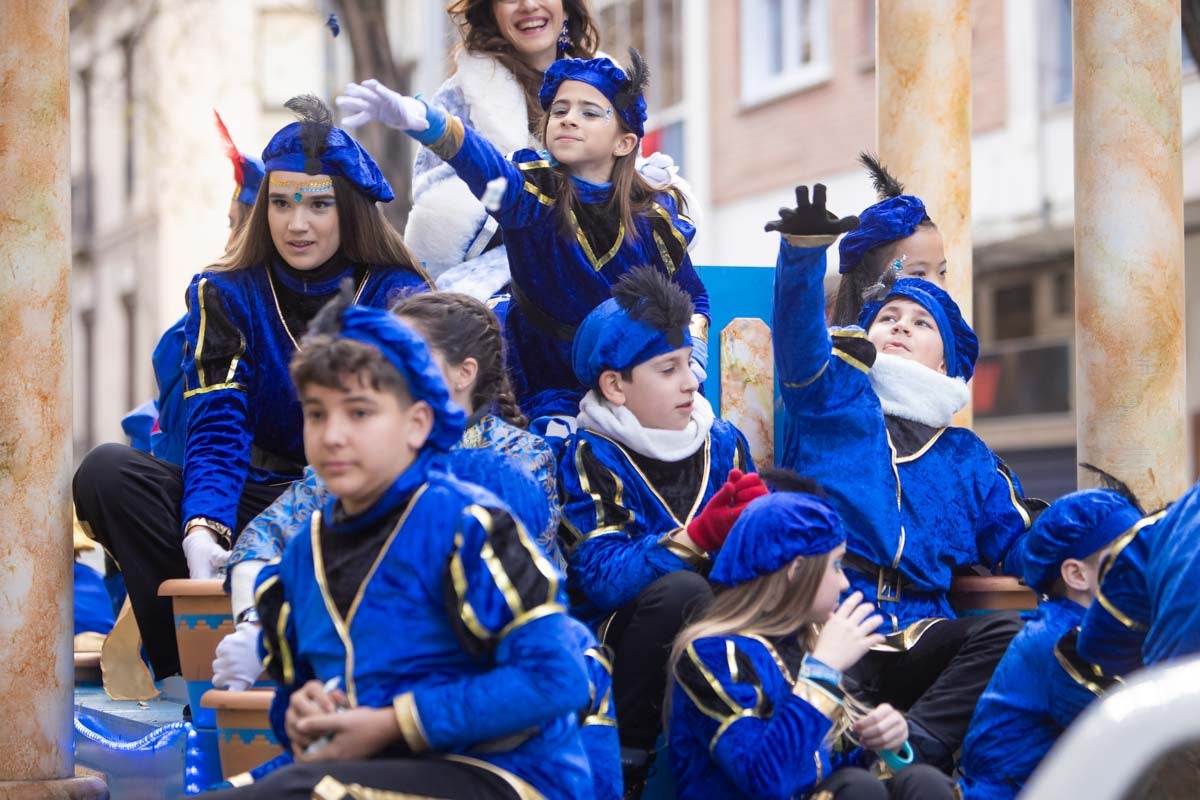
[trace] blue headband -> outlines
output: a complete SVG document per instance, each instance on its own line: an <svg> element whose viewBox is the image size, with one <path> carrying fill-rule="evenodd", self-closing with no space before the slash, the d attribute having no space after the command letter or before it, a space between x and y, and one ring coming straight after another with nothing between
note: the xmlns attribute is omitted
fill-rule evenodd
<svg viewBox="0 0 1200 800"><path fill-rule="evenodd" d="M369 345L378 350L399 372L406 382L414 401L424 401L433 409L433 426L426 445L440 451L448 451L461 440L465 428L466 416L462 408L452 401L446 384L423 339L393 315L382 309L353 305L343 312L340 336Z"/></svg>
<svg viewBox="0 0 1200 800"><path fill-rule="evenodd" d="M899 195L879 202L869 207L860 214L858 227L844 236L839 243L839 272L843 274L849 272L860 264L867 252L881 245L912 235L920 223L928 217L925 206L919 197L909 195Z"/></svg>
<svg viewBox="0 0 1200 800"><path fill-rule="evenodd" d="M373 159L349 133L337 127L331 127L321 154L319 174L343 177L373 200L388 202L394 198L393 190ZM293 122L275 134L267 145L262 154L265 170L307 173L308 160L303 147L302 132L304 123Z"/></svg>
<svg viewBox="0 0 1200 800"><path fill-rule="evenodd" d="M1040 515L1027 536L1023 577L1025 583L1039 592L1047 592L1059 576L1061 563L1067 559L1083 559L1102 549L1139 522L1144 516L1127 498L1117 492L1106 489L1086 489L1069 494L1056 501Z"/></svg>
<svg viewBox="0 0 1200 800"><path fill-rule="evenodd" d="M578 328L572 347L572 363L575 374L581 383L591 388L597 388L600 374L607 370L621 371L632 368L652 358L692 344L692 337L686 325L682 328L679 344L672 344L668 334L644 322L632 319L616 299L611 298L591 311Z"/></svg>
<svg viewBox="0 0 1200 800"><path fill-rule="evenodd" d="M979 351L978 340L974 332L964 319L958 306L948 293L933 283L919 278L901 278L895 282L884 299L865 303L858 318L858 325L867 330L885 304L896 297L912 300L922 306L935 319L943 344L945 365L948 377L961 377L965 382L972 378Z"/></svg>
<svg viewBox="0 0 1200 800"><path fill-rule="evenodd" d="M634 95L622 94L628 86L627 74L609 58L600 57L589 59L560 59L554 62L545 73L543 83L539 93L539 101L543 110L548 110L561 84L565 81L578 81L589 85L601 92L609 101L628 129L640 138L644 135L644 126L647 116L645 99L641 94Z"/></svg>
<svg viewBox="0 0 1200 800"><path fill-rule="evenodd" d="M784 567L798 556L816 556L828 553L845 541L846 537L840 518L832 506L817 496L798 492L773 492L751 502L738 518L717 556L709 576L711 581L728 586L734 586L771 573Z"/></svg>
<svg viewBox="0 0 1200 800"><path fill-rule="evenodd" d="M248 206L254 205L265 171L262 160L255 156L239 151L238 155L240 163L242 179L237 196L237 201Z"/></svg>

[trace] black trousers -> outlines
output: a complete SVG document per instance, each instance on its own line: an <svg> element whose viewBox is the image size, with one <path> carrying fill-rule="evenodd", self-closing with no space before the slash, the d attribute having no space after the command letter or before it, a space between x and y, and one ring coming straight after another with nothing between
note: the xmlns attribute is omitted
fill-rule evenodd
<svg viewBox="0 0 1200 800"><path fill-rule="evenodd" d="M847 672L861 698L875 704L886 702L906 712L910 730L910 743L916 752L917 760L934 766L948 774L952 771L956 752L960 749L976 705L999 661L1022 624L1018 612L998 612L942 621L932 626L909 651L901 653L871 652Z"/></svg>
<svg viewBox="0 0 1200 800"><path fill-rule="evenodd" d="M816 786L807 796L811 800L952 800L956 797L954 783L950 778L929 765L915 764L901 771L894 779L884 783L866 770L852 767L840 769Z"/></svg>
<svg viewBox="0 0 1200 800"><path fill-rule="evenodd" d="M158 597L158 584L167 579L189 577L182 546L181 515L183 475L180 467L129 447L111 443L98 446L85 457L73 479L73 492L77 515L121 568L149 661L157 680L180 672L171 599ZM278 497L287 486L246 483L243 489L237 513L237 532Z"/></svg>
<svg viewBox="0 0 1200 800"><path fill-rule="evenodd" d="M650 751L662 727L662 715L667 676L666 667L673 641L681 628L706 610L713 597L711 586L705 578L694 572L680 570L660 577L648 586L629 604L617 611L604 633L604 642L614 649L613 674L613 692L621 746Z"/></svg>
<svg viewBox="0 0 1200 800"><path fill-rule="evenodd" d="M314 791L328 776L348 788L355 785L370 790L382 790L399 793L406 797L444 798L448 800L518 800L518 793L499 776L474 765L434 758L414 759L382 759L291 765L270 774L257 783L244 787L212 791L202 795L212 800L307 800L313 797L334 800L340 800L344 795L334 790L333 781L327 781L320 792ZM352 793L347 797L367 799L371 792Z"/></svg>

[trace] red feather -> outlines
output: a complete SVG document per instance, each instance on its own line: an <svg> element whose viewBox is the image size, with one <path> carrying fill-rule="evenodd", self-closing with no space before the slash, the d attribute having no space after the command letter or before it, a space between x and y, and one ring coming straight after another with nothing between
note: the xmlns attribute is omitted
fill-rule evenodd
<svg viewBox="0 0 1200 800"><path fill-rule="evenodd" d="M243 186L243 161L241 156L218 112L214 109L215 122L227 156L233 164L235 184L239 187Z"/></svg>

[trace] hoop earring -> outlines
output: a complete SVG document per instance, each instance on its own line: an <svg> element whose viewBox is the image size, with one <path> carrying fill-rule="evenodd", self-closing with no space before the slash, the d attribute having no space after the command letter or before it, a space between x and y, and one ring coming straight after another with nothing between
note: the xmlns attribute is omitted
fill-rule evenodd
<svg viewBox="0 0 1200 800"><path fill-rule="evenodd" d="M558 49L565 53L571 48L573 44L568 25L568 20L564 18L563 25L557 40Z"/></svg>

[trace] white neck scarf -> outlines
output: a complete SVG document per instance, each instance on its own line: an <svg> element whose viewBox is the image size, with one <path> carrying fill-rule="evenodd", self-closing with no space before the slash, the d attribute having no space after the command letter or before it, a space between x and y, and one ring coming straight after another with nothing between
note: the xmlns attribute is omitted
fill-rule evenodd
<svg viewBox="0 0 1200 800"><path fill-rule="evenodd" d="M888 354L878 354L868 374L869 380L879 399L884 414L939 428L950 424L954 413L966 406L970 396L966 383L960 378L952 378L909 359Z"/></svg>
<svg viewBox="0 0 1200 800"><path fill-rule="evenodd" d="M648 428L642 426L633 413L623 406L615 406L605 399L595 390L590 390L581 401L577 424L579 428L588 428L600 433L641 455L661 461L673 462L682 460L694 454L706 441L714 420L711 404L699 393L695 394L691 419L685 429L680 431Z"/></svg>

